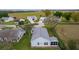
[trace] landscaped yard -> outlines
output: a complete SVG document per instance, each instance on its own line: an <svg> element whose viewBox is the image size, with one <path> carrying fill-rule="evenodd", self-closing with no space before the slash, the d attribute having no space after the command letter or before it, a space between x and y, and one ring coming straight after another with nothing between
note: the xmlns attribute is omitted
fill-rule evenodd
<svg viewBox="0 0 79 59"><path fill-rule="evenodd" d="M57 25L56 30L59 36L65 44L68 49L68 41L70 40L74 40L72 41L76 42L77 49L79 49L79 25L75 25L71 24L71 25L64 24L62 25Z"/></svg>

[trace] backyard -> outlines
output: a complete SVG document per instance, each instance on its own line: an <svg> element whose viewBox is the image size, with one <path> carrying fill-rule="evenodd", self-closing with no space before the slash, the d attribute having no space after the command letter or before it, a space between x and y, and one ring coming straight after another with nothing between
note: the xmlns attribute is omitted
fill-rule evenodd
<svg viewBox="0 0 79 59"><path fill-rule="evenodd" d="M50 37L54 36L57 37L57 38L59 42L59 47L56 49L62 49L62 50L66 49L66 47L64 43L60 37L59 36L56 30L56 29L46 25L45 28L47 28L48 32Z"/></svg>

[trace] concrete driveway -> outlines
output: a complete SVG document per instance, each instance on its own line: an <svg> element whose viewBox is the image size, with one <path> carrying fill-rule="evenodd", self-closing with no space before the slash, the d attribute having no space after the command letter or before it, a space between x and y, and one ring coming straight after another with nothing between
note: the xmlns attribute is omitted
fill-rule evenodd
<svg viewBox="0 0 79 59"><path fill-rule="evenodd" d="M40 22L39 20L38 25L34 25L34 27L41 27L45 26L43 22L41 20Z"/></svg>

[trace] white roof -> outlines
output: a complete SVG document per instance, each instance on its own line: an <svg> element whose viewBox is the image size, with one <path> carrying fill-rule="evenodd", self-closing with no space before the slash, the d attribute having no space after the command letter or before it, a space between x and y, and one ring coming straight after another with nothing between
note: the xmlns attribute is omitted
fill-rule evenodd
<svg viewBox="0 0 79 59"><path fill-rule="evenodd" d="M51 42L55 42L53 41L58 42L58 39L57 38L53 36L54 37L50 37Z"/></svg>
<svg viewBox="0 0 79 59"><path fill-rule="evenodd" d="M46 28L43 28L37 27L32 29L33 31L32 36L32 40L36 39L37 38L42 37L46 39L49 39L49 36Z"/></svg>
<svg viewBox="0 0 79 59"><path fill-rule="evenodd" d="M27 19L32 18L37 19L37 17L35 16L27 16Z"/></svg>
<svg viewBox="0 0 79 59"><path fill-rule="evenodd" d="M20 19L20 21L25 21L25 19Z"/></svg>
<svg viewBox="0 0 79 59"><path fill-rule="evenodd" d="M47 18L48 17L40 17L40 21L42 18L43 20Z"/></svg>
<svg viewBox="0 0 79 59"><path fill-rule="evenodd" d="M2 19L6 22L13 21L15 19L12 17L2 17Z"/></svg>
<svg viewBox="0 0 79 59"><path fill-rule="evenodd" d="M58 42L57 38L53 36L54 37L49 37L49 36L48 32L46 28L36 27L37 28L33 28L32 31L33 31L32 35L32 39L30 40L34 40L40 37L44 38L50 41L51 42L55 42L53 41Z"/></svg>

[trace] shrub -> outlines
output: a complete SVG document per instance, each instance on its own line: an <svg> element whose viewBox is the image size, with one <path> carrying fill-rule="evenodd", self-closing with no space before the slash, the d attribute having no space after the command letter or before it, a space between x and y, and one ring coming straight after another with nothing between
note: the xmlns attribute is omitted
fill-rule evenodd
<svg viewBox="0 0 79 59"><path fill-rule="evenodd" d="M70 40L69 39L68 44L69 49L73 50L76 49L76 42L74 40Z"/></svg>
<svg viewBox="0 0 79 59"><path fill-rule="evenodd" d="M57 11L52 15L60 17L62 16L62 12Z"/></svg>
<svg viewBox="0 0 79 59"><path fill-rule="evenodd" d="M68 21L69 21L71 17L71 13L69 12L65 12L67 13L63 13L63 17Z"/></svg>

